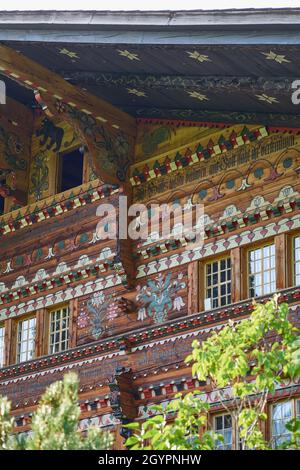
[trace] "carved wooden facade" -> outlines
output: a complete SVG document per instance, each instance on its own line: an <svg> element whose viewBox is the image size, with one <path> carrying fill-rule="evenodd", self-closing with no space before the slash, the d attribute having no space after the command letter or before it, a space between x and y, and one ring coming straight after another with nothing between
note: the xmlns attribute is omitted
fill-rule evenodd
<svg viewBox="0 0 300 470"><path fill-rule="evenodd" d="M248 252L271 245L269 288L264 283L254 285L260 297L267 298L276 290L290 306L290 317L299 325L300 271L300 189L299 185L300 157L299 129L283 129L257 124L176 123L138 122L133 118L67 83L58 76L1 45L1 71L23 85L31 87L36 96L36 110L29 110L17 101L10 100L0 119L1 190L5 201L4 212L0 219L0 322L3 349L0 373L0 392L12 400L17 431L26 431L32 414L45 387L70 370L77 371L80 381L81 430L90 422L116 431L116 447L122 446L119 433L125 436L122 424L134 419L144 419L151 413L150 404L168 402L179 391L199 389L213 405L212 413L221 413L217 392L210 390L191 376L191 368L184 363L194 338L205 339L212 330L220 329L230 319L236 320L249 316L252 308ZM97 209L100 204L110 203L118 210L119 196L126 194L131 202L164 203L182 207L204 204L205 241L203 247L195 247L187 237L176 235L158 242L156 232L151 233L146 241L102 240L97 237ZM80 147L84 149L83 185L57 194L57 173L59 154ZM230 270L230 291L226 291L227 299L223 302L220 295L208 294L207 276L214 262L218 270ZM23 362L19 348L18 331L21 321L35 319L32 358ZM57 315L67 315L66 332L60 323L59 333L66 341L64 350L55 349L56 342L51 339L51 326ZM276 396L281 399L300 396L300 383L280 384ZM266 436L271 437L271 426L269 422L265 427ZM223 259L227 267L220 268Z"/></svg>

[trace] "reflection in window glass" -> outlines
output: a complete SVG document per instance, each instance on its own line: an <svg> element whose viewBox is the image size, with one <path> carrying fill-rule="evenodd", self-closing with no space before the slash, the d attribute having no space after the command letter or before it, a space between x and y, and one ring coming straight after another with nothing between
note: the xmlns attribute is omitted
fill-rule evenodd
<svg viewBox="0 0 300 470"><path fill-rule="evenodd" d="M206 271L205 298L205 309L220 307L231 303L231 262L230 258L225 258L223 259L217 260L210 263L206 264Z"/></svg>
<svg viewBox="0 0 300 470"><path fill-rule="evenodd" d="M35 334L36 318L31 318L18 322L17 345L17 361L18 363L26 361L31 359L34 357L35 347Z"/></svg>
<svg viewBox="0 0 300 470"><path fill-rule="evenodd" d="M272 410L272 439L273 447L277 448L285 442L289 440L291 433L286 429L286 425L292 418L292 401L287 401L289 402L284 402L273 405Z"/></svg>
<svg viewBox="0 0 300 470"><path fill-rule="evenodd" d="M276 288L275 265L275 245L271 244L256 249L249 252L249 293L250 297L256 297L275 292Z"/></svg>
<svg viewBox="0 0 300 470"><path fill-rule="evenodd" d="M69 307L63 307L50 313L50 327L49 350L49 354L57 353L68 349L69 343Z"/></svg>
<svg viewBox="0 0 300 470"><path fill-rule="evenodd" d="M232 440L232 419L231 415L227 414L226 414L215 417L214 422L214 429L217 434L221 434L223 437L223 442L218 440L217 445L217 449L220 450L231 450L232 448L233 441Z"/></svg>

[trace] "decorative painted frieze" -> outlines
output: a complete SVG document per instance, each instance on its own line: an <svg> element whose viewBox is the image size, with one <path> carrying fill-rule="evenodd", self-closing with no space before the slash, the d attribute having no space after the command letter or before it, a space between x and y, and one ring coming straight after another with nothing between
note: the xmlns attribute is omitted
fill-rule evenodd
<svg viewBox="0 0 300 470"><path fill-rule="evenodd" d="M262 139L264 137L268 136L268 131L264 126L250 131L247 127L244 127L238 136L233 130L228 140L227 140L221 135L217 142L213 142L211 138L204 148L199 142L196 148L192 149L188 147L185 151L177 152L175 156L171 160L169 156L165 157L164 161L157 160L151 165L145 163L144 167L135 167L132 173L130 180L132 187L141 184L150 180L185 168L185 167L194 165L202 161L208 160L212 157L225 154L232 149L237 148L254 141Z"/></svg>
<svg viewBox="0 0 300 470"><path fill-rule="evenodd" d="M79 207L96 202L100 199L107 197L119 191L118 186L106 185L95 185L88 183L86 191L82 188L76 188L60 194L46 200L27 206L23 209L22 208L9 214L6 214L0 217L0 237L16 231L23 228L42 222L47 219L56 217L63 213L71 211Z"/></svg>

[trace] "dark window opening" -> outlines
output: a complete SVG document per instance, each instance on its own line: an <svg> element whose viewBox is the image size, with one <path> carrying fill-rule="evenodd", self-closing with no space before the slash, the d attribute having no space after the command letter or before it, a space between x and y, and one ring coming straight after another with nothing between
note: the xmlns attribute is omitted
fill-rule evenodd
<svg viewBox="0 0 300 470"><path fill-rule="evenodd" d="M83 162L84 156L82 152L78 149L74 150L74 151L60 155L59 170L59 179L58 192L62 192L75 187L81 185L83 181Z"/></svg>
<svg viewBox="0 0 300 470"><path fill-rule="evenodd" d="M4 210L5 198L2 196L0 196L0 215L4 214Z"/></svg>

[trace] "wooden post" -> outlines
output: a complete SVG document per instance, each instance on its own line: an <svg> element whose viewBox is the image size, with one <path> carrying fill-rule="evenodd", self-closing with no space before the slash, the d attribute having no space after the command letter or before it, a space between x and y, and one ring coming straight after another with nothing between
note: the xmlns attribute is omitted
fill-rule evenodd
<svg viewBox="0 0 300 470"><path fill-rule="evenodd" d="M72 299L69 304L70 314L70 330L69 335L70 333L69 339L70 337L69 343L69 347L71 348L76 347L77 337L77 326L78 306L78 299Z"/></svg>
<svg viewBox="0 0 300 470"><path fill-rule="evenodd" d="M244 279L243 273L244 269L243 268L241 248L237 247L231 250L231 274L232 278L231 289L231 299L233 304L242 300L245 293L245 289L243 285Z"/></svg>
<svg viewBox="0 0 300 470"><path fill-rule="evenodd" d="M286 234L282 233L274 237L275 246L276 260L275 268L276 272L276 289L285 289L288 285L288 281L287 258L287 239ZM290 264L292 261L290 259Z"/></svg>
<svg viewBox="0 0 300 470"><path fill-rule="evenodd" d="M10 319L5 320L4 325L5 323L5 339L4 362L4 366L7 366L11 364L14 364L16 360L16 332L17 324L15 320L10 318Z"/></svg>
<svg viewBox="0 0 300 470"><path fill-rule="evenodd" d="M48 342L47 334L46 329L47 331L46 325L48 324L47 319L47 309L40 309L36 311L36 325L35 348L35 357L39 357L43 355L47 354L47 340Z"/></svg>
<svg viewBox="0 0 300 470"><path fill-rule="evenodd" d="M188 265L188 279L187 283L188 291L188 314L198 313L199 309L199 297L200 292L199 279L199 265L198 261L194 261Z"/></svg>

